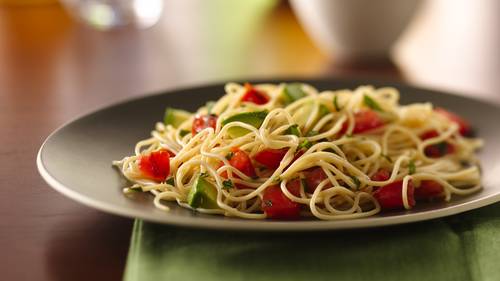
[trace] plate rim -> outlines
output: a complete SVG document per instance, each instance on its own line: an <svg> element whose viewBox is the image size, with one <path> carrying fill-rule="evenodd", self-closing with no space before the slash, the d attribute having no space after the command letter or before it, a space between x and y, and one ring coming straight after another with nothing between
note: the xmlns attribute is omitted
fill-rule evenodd
<svg viewBox="0 0 500 281"><path fill-rule="evenodd" d="M300 232L354 229L379 227L412 223L446 217L483 207L500 201L500 192L490 194L484 197L474 199L455 206L448 206L438 209L406 214L401 214L392 216L374 217L344 220L315 220L293 221L261 220L233 220L199 217L178 216L166 213L164 217L148 216L142 212L134 209L128 209L83 195L60 182L45 168L42 157L43 151L48 141L60 131L69 125L83 118L102 111L128 103L132 103L136 101L187 90L194 91L209 87L224 86L225 82L218 82L169 89L139 96L122 99L78 115L65 122L49 134L45 139L37 152L36 161L38 172L48 185L58 192L71 199L86 206L111 214L129 218L141 219L151 222L184 227L219 230L254 231L295 231ZM372 79L319 78L302 78L292 77L292 79L286 78L247 80L253 83L275 83L279 81L304 81L304 83L327 82L344 82L366 84L374 83L379 84L385 82L394 87L408 87L418 91L432 92L434 94L453 96L475 101L494 107L499 107L496 103L466 96L460 94L420 87L398 81L386 81L382 79Z"/></svg>

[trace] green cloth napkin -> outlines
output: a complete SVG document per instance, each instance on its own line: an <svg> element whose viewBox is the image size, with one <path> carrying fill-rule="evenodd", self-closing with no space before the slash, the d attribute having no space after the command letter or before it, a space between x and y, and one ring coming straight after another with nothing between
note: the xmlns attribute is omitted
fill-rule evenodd
<svg viewBox="0 0 500 281"><path fill-rule="evenodd" d="M144 222L137 219L135 223L125 274L125 280L170 280L174 281L193 280L248 280L253 281L270 280L277 281L310 280L314 281L331 280L441 280L500 280L500 203L448 218L419 223L388 227L346 231L291 233L272 233L213 231L181 228Z"/></svg>

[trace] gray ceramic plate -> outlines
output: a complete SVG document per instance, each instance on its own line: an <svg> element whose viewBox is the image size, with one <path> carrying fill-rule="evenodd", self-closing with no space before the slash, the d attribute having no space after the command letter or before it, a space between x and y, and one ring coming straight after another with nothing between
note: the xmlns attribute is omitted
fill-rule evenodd
<svg viewBox="0 0 500 281"><path fill-rule="evenodd" d="M299 231L356 228L389 225L426 220L450 215L477 208L500 201L500 151L500 131L497 123L500 118L500 109L490 104L450 94L416 88L405 85L390 83L401 91L401 99L403 104L420 101L428 101L456 112L470 120L479 135L487 143L480 153L482 163L484 188L481 192L465 197L456 197L449 203L419 204L414 210L390 213L362 219L335 221L323 221L312 219L296 221L275 221L269 220L255 221L199 214L180 207L172 203L170 212L164 212L155 208L152 203L153 197L148 194L136 194L132 197L127 197L122 192L122 188L128 184L111 165L112 161L133 153L133 147L138 140L148 137L156 121L161 120L165 106L182 108L193 111L207 101L216 99L223 94L223 84L186 89L142 97L98 110L66 124L50 135L40 149L37 160L39 171L48 184L66 196L86 205L109 213L161 223L204 228L262 230L282 230ZM315 80L304 81L322 89L353 88L362 84L372 84L378 86L387 86L388 84L375 81Z"/></svg>

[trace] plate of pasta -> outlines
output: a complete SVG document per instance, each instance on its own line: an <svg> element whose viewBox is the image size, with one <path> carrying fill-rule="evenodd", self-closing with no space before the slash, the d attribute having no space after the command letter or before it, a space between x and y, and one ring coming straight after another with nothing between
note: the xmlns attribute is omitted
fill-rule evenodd
<svg viewBox="0 0 500 281"><path fill-rule="evenodd" d="M219 84L152 95L110 106L71 121L50 135L39 151L37 162L41 175L56 190L86 205L115 214L163 223L195 227L258 230L295 230L299 231L369 227L413 222L448 216L500 201L500 181L496 175L500 168L499 147L495 144L500 135L492 120L500 120L500 110L493 105L459 96L393 83L389 85L374 81L326 80L308 80L303 82L263 81Z"/></svg>

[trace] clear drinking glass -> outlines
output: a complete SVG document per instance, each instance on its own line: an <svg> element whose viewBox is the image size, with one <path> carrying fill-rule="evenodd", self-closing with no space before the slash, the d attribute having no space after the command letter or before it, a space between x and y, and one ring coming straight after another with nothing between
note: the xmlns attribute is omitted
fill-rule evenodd
<svg viewBox="0 0 500 281"><path fill-rule="evenodd" d="M98 29L103 30L107 30L119 27L130 26L134 26L140 28L147 28L155 24L161 16L163 8L163 0L60 0L73 16Z"/></svg>

